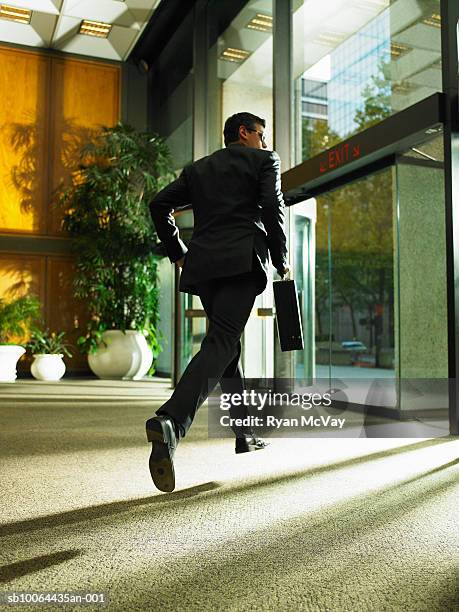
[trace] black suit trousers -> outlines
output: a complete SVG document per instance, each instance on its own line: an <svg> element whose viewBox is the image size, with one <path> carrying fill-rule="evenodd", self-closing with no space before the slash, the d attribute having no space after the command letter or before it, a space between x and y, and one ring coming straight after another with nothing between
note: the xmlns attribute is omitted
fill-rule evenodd
<svg viewBox="0 0 459 612"><path fill-rule="evenodd" d="M239 363L241 348L240 339L254 304L256 296L263 291L267 280L254 252L252 270L238 275L213 279L201 283L197 286L203 307L209 320L208 331L202 342L200 350L191 360L178 383L171 397L156 413L171 416L179 426L182 437L188 431L199 408L219 381L223 393L242 393L244 386L243 376ZM244 418L249 414L246 406L231 406L229 412L231 418ZM238 438L251 432L250 428L242 427L233 427L234 432Z"/></svg>

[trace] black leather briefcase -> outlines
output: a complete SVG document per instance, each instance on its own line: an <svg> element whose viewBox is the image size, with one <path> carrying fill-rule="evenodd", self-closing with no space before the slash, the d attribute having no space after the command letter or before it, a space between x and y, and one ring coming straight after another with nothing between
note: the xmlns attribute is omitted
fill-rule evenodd
<svg viewBox="0 0 459 612"><path fill-rule="evenodd" d="M295 280L282 280L273 282L274 298L275 302L277 326L278 330L281 349L283 351L300 350L304 349L302 326L296 286Z"/></svg>

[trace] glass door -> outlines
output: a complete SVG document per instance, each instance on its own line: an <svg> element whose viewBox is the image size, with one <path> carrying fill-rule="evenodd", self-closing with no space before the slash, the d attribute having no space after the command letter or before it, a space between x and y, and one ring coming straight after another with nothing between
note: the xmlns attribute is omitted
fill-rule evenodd
<svg viewBox="0 0 459 612"><path fill-rule="evenodd" d="M358 403L364 403L371 394L375 379L382 378L392 380L384 401L395 407L395 381L396 371L394 295L396 291L396 199L393 186L394 171L392 167L295 205L295 274L303 317L304 351L295 355L295 376L307 382L314 378L331 388L348 388L347 397ZM351 394L349 390L348 379L354 379Z"/></svg>
<svg viewBox="0 0 459 612"><path fill-rule="evenodd" d="M442 149L442 135L398 155L395 164L312 198L294 205L295 230L294 267L303 317L305 350L295 354L296 378L328 380L331 387L347 388L347 397L357 403L378 405L403 411L427 409L429 403L438 409L447 407L447 331L446 256ZM439 384L433 397L429 390L436 380Z"/></svg>

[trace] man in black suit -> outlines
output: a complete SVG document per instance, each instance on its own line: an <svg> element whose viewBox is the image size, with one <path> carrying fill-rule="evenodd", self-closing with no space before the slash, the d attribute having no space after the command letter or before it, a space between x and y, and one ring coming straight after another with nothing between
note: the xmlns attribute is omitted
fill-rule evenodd
<svg viewBox="0 0 459 612"><path fill-rule="evenodd" d="M150 210L158 235L171 261L181 268L179 290L199 296L209 321L208 331L198 352L189 363L170 398L146 424L147 438L153 444L149 464L152 481L161 491L172 491L175 486L173 456L179 439L185 435L192 423L197 410L208 397L210 379L219 380L223 392L239 393L243 392L243 378L239 363L241 348L240 339L257 295L263 292L267 283L269 259L282 277L288 270L279 156L273 151L268 151L264 136L265 120L245 112L231 116L225 123L224 136L226 147L185 167L177 180L158 193L150 203ZM171 212L191 205L194 213L194 230L188 249L180 238ZM236 453L262 449L266 444L249 429L233 427L236 437ZM248 413L246 406L231 406L230 417L243 419Z"/></svg>

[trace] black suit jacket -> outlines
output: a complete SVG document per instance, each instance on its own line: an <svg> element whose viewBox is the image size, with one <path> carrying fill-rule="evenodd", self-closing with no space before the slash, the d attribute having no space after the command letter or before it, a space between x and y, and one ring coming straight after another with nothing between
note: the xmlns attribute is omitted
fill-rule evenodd
<svg viewBox="0 0 459 612"><path fill-rule="evenodd" d="M185 260L180 279L179 290L197 295L196 283L214 278L229 276L249 271L252 267L254 250L267 278L270 253L273 266L280 271L287 265L287 252L284 225L284 203L281 190L280 159L276 152L251 148L238 144L232 144L185 167L179 177L156 195L149 205L158 236L163 244L171 262L175 262L185 255ZM194 211L194 229L188 249L180 238L172 212L190 206Z"/></svg>

